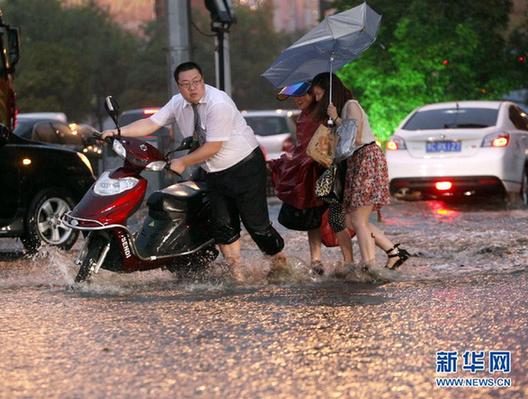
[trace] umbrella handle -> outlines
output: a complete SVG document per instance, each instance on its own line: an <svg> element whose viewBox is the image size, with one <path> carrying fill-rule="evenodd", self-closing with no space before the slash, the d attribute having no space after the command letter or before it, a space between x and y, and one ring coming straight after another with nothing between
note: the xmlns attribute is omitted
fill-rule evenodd
<svg viewBox="0 0 528 399"><path fill-rule="evenodd" d="M329 105L332 104L332 89L333 65L334 58L333 53L332 53L330 57L330 70L329 89ZM329 117L328 121L327 122L328 126L332 126L334 125L334 121Z"/></svg>

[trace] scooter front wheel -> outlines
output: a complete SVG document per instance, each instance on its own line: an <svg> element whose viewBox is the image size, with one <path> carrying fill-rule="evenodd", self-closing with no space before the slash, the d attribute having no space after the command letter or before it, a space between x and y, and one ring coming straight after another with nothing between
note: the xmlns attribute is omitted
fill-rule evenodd
<svg viewBox="0 0 528 399"><path fill-rule="evenodd" d="M88 236L86 246L83 251L84 255L82 258L82 262L78 273L75 279L75 283L80 283L88 280L94 272L98 261L107 243L107 239L97 234L92 233Z"/></svg>

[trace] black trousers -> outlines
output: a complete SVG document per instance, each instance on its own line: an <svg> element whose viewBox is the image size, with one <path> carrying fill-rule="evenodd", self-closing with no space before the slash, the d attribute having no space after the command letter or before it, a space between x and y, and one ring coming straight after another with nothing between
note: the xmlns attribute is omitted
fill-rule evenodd
<svg viewBox="0 0 528 399"><path fill-rule="evenodd" d="M240 220L262 252L269 255L273 255L281 251L284 246L284 240L272 226L269 217L266 193L266 172L265 161L261 150L257 147L251 154L235 165L225 170L218 172L207 173L206 179L214 224L214 236L217 244L231 244L240 238Z"/></svg>

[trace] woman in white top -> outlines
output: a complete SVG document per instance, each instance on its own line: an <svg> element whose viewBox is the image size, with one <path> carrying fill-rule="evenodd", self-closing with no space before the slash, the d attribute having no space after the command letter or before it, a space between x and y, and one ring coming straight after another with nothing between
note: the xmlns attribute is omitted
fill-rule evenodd
<svg viewBox="0 0 528 399"><path fill-rule="evenodd" d="M347 226L355 230L360 250L363 266L369 268L373 266L375 259L375 244L383 249L388 255L387 268L394 269L398 267L410 257L409 253L391 242L382 231L368 221L372 211L378 210L383 206L389 204L390 200L387 161L381 149L376 143L366 115L358 102L352 99L352 94L343 84L337 76L332 75L332 102L329 97L330 73L323 73L316 76L312 81L312 89L319 106L315 112L319 112L319 117L330 117L335 125L339 126L343 123L343 119L354 119L358 127L355 152L346 161L346 172L342 208L334 207L333 218L335 222L330 225L335 229L345 229L344 223L335 223L339 217L336 213L341 214Z"/></svg>

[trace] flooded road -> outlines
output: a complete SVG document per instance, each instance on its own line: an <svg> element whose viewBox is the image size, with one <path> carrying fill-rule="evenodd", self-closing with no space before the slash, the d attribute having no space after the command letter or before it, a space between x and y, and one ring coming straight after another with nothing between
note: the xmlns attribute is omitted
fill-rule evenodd
<svg viewBox="0 0 528 399"><path fill-rule="evenodd" d="M286 251L298 277L283 285L268 285L263 278L269 265L246 235L244 255L252 281L244 286L232 286L222 279L220 261L209 275L192 282L180 282L163 270L121 276L102 271L89 286L71 288L75 273L72 255L49 249L32 260L15 258L8 252L15 243L1 244L0 277L1 310L0 315L0 398L104 398L270 397L371 398L528 398L528 237L528 209L507 209L499 205L456 205L430 201L426 202L396 202L384 210L381 229L416 255L402 266L398 280L381 286L340 281L331 278L313 279L304 273L309 256L304 234L283 230L287 244ZM487 369L473 373L462 370L464 351L511 351L511 373L491 372ZM512 386L500 388L438 388L436 377L509 378ZM437 373L438 352L458 352L458 372ZM331 271L340 256L337 248L323 250L326 271ZM279 204L271 204L272 218L276 220ZM380 250L377 263L384 264L385 256Z"/></svg>

